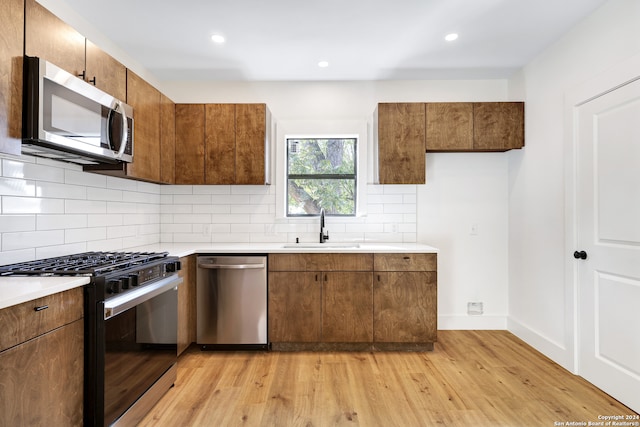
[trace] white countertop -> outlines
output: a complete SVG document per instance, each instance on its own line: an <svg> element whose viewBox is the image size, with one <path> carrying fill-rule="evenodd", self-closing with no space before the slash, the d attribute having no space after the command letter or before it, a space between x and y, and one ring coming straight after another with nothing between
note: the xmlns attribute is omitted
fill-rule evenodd
<svg viewBox="0 0 640 427"><path fill-rule="evenodd" d="M301 243L300 245L279 243L162 243L129 248L125 251L167 252L172 256L182 257L194 254L221 253L227 254L256 253L264 254L273 253L437 253L438 249L423 244L411 243L357 243L357 247L347 242L328 242L324 244L317 244ZM0 309L32 300L87 284L91 281L89 277L0 277Z"/></svg>
<svg viewBox="0 0 640 427"><path fill-rule="evenodd" d="M181 257L201 253L226 253L230 254L237 253L312 253L438 253L438 249L427 245L415 243L353 243L358 247L353 246L348 242L328 242L324 244L310 244L314 246L309 248L310 243L302 243L298 245L294 243L170 243L164 243L128 248L127 251L169 252L169 255Z"/></svg>
<svg viewBox="0 0 640 427"><path fill-rule="evenodd" d="M0 309L8 307L78 287L89 283L89 277L2 277L0 280Z"/></svg>

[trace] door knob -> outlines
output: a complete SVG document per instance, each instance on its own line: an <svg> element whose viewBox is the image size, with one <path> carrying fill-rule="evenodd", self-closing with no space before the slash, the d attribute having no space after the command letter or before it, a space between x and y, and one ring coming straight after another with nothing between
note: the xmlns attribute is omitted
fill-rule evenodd
<svg viewBox="0 0 640 427"><path fill-rule="evenodd" d="M580 259L584 260L587 259L587 253L584 251L575 251L573 255L575 259Z"/></svg>

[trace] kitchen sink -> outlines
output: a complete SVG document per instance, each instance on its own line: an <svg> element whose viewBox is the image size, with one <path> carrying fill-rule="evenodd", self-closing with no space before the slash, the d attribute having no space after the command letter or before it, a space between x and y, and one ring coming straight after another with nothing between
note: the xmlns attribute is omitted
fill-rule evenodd
<svg viewBox="0 0 640 427"><path fill-rule="evenodd" d="M286 249L291 249L295 248L304 249L311 249L315 248L320 249L341 249L339 248L348 249L355 249L360 248L360 244L356 243L293 243L291 244L284 244L282 247Z"/></svg>

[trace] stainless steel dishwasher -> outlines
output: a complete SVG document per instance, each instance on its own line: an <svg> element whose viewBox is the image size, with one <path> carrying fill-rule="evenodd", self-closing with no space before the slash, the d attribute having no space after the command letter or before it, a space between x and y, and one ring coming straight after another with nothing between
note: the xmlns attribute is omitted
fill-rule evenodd
<svg viewBox="0 0 640 427"><path fill-rule="evenodd" d="M197 280L197 342L203 350L258 349L267 349L267 255L235 256L202 255L198 257Z"/></svg>

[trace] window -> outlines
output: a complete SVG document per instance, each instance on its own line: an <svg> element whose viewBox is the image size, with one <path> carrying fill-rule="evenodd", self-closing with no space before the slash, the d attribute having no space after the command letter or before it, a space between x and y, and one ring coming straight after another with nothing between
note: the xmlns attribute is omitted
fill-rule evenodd
<svg viewBox="0 0 640 427"><path fill-rule="evenodd" d="M338 216L355 216L356 212L357 152L357 138L287 138L287 216L312 216L317 215L323 207L327 215Z"/></svg>

